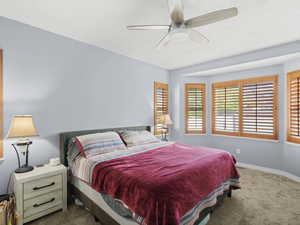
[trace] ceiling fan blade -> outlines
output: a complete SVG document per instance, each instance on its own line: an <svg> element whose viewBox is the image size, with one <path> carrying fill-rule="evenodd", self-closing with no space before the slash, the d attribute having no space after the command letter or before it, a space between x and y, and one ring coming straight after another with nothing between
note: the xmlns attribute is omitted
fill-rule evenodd
<svg viewBox="0 0 300 225"><path fill-rule="evenodd" d="M184 22L187 28L193 28L206 25L220 21L237 16L238 14L238 10L236 7L232 7L234 8L225 9L213 12L200 16L189 19Z"/></svg>
<svg viewBox="0 0 300 225"><path fill-rule="evenodd" d="M192 29L191 29L188 31L190 40L191 40L196 43L201 44L210 42L208 41L210 40L199 32Z"/></svg>
<svg viewBox="0 0 300 225"><path fill-rule="evenodd" d="M169 32L168 34L167 34L160 40L156 46L156 49L159 50L162 48L167 46L171 40L171 36Z"/></svg>
<svg viewBox="0 0 300 225"><path fill-rule="evenodd" d="M172 23L177 24L182 24L184 21L183 5L182 0L168 0L168 3L170 15L172 22Z"/></svg>
<svg viewBox="0 0 300 225"><path fill-rule="evenodd" d="M130 30L167 30L171 27L168 25L130 25L132 26L127 26L127 29Z"/></svg>

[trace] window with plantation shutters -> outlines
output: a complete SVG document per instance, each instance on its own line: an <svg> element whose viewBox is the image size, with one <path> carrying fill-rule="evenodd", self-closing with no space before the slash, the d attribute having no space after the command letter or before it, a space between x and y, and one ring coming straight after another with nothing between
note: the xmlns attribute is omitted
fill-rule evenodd
<svg viewBox="0 0 300 225"><path fill-rule="evenodd" d="M271 76L254 78L213 84L213 127L212 132L215 134L220 134L246 137L270 139L278 139L278 79L276 74L275 76Z"/></svg>
<svg viewBox="0 0 300 225"><path fill-rule="evenodd" d="M201 134L206 132L205 119L206 110L205 109L205 84L185 84L185 119L186 133L189 134Z"/></svg>
<svg viewBox="0 0 300 225"><path fill-rule="evenodd" d="M277 88L278 84L277 80L277 76L268 76L270 77L265 77L249 79L243 81L241 86L242 90L242 136L271 139L278 139L277 128L278 111L277 108Z"/></svg>
<svg viewBox="0 0 300 225"><path fill-rule="evenodd" d="M239 131L239 84L236 82L226 82L222 83L213 84L213 128L212 126L213 133L218 134L237 135Z"/></svg>
<svg viewBox="0 0 300 225"><path fill-rule="evenodd" d="M165 114L168 114L168 84L164 83L154 82L154 131L155 135L158 135L163 133L163 125L161 122L161 116Z"/></svg>
<svg viewBox="0 0 300 225"><path fill-rule="evenodd" d="M300 144L300 70L298 71L292 72L288 74L288 125L287 140L291 142L297 143Z"/></svg>

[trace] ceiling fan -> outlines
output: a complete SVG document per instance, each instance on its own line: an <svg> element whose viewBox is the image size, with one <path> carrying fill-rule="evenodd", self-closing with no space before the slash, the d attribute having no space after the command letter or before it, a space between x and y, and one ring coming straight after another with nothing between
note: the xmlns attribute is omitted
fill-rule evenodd
<svg viewBox="0 0 300 225"><path fill-rule="evenodd" d="M127 29L132 30L168 30L168 32L159 42L156 47L158 49L165 47L172 41L181 41L189 39L197 43L209 42L208 38L207 38L202 34L192 28L200 27L206 25L218 22L238 15L238 9L234 7L226 9L216 11L186 20L184 19L183 6L182 0L168 0L169 9L171 20L171 25L135 25L127 26Z"/></svg>

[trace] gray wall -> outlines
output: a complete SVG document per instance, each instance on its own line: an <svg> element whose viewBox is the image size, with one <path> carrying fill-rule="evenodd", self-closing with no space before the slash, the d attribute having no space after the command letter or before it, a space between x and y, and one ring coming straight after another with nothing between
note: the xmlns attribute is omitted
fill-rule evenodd
<svg viewBox="0 0 300 225"><path fill-rule="evenodd" d="M226 150L236 155L237 159L241 162L287 171L300 177L300 145L292 144L286 142L286 79L286 72L300 69L300 59L284 64L229 73L217 74L210 76L185 76L184 74L200 71L204 71L212 65L218 67L217 64L226 66L235 64L232 58L236 58L236 64L240 63L236 57L207 63L177 70L171 72L170 80L172 96L171 101L171 106L172 116L175 120L172 132L172 138L189 144L200 145L205 145ZM218 135L211 135L211 84L217 82L242 79L251 77L279 74L279 111L280 118L279 131L279 141L233 137ZM184 133L184 83L195 82L206 83L207 87L207 135L192 135ZM256 54L248 54L249 57L243 56L241 58L250 60ZM236 154L236 149L240 149L242 154ZM260 56L265 55L261 51ZM268 49L268 56L270 51Z"/></svg>
<svg viewBox="0 0 300 225"><path fill-rule="evenodd" d="M15 114L32 114L38 130L40 137L33 139L34 143L30 150L30 163L34 165L45 163L51 158L59 155L58 144L58 133L65 131L126 126L145 125L152 124L153 108L153 81L168 82L168 71L92 46L22 24L0 17L0 46L4 51L4 134L6 135L11 117ZM4 144L4 160L0 160L0 194L5 192L10 173L16 168L17 164L16 156L9 144L13 141L5 139Z"/></svg>

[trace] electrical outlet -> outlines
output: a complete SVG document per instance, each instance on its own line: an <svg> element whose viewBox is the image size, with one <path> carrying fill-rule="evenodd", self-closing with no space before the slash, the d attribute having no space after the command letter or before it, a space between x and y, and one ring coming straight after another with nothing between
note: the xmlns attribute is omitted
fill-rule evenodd
<svg viewBox="0 0 300 225"><path fill-rule="evenodd" d="M241 152L241 150L240 149L236 149L236 154L240 154Z"/></svg>

